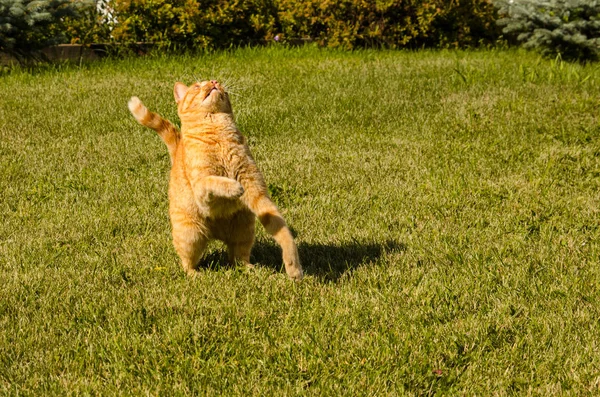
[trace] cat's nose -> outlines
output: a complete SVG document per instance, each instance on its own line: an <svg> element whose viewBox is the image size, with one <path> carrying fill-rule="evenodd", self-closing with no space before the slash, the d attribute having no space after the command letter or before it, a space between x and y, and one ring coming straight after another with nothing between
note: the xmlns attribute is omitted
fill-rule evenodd
<svg viewBox="0 0 600 397"><path fill-rule="evenodd" d="M211 80L211 83L214 85L218 84L218 81L214 80Z"/></svg>

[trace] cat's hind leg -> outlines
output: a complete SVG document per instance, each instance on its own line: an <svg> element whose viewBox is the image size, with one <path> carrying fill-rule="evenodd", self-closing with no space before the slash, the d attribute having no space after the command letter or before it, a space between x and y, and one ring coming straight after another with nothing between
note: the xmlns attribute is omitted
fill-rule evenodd
<svg viewBox="0 0 600 397"><path fill-rule="evenodd" d="M232 218L229 225L227 233L224 240L228 248L228 258L230 264L235 264L236 261L240 261L248 267L253 267L250 261L250 256L255 237L255 215L247 209L237 212Z"/></svg>
<svg viewBox="0 0 600 397"><path fill-rule="evenodd" d="M188 275L195 275L197 267L207 245L208 239L201 231L197 225L187 221L181 221L179 222L173 222L172 228L173 242L176 251L181 260L183 269L185 270Z"/></svg>
<svg viewBox="0 0 600 397"><path fill-rule="evenodd" d="M229 263L234 264L238 261L241 261L246 267L250 268L254 267L253 266L250 261L250 257L251 251L254 241L252 239L251 241L237 242L228 244L228 255Z"/></svg>

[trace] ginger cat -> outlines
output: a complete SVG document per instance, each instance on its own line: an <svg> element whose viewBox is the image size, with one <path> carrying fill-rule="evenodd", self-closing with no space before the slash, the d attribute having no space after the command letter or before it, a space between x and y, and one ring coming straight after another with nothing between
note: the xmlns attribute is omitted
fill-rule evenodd
<svg viewBox="0 0 600 397"><path fill-rule="evenodd" d="M195 83L190 88L179 82L175 84L174 94L181 123L181 133L172 123L149 111L137 97L132 97L128 104L130 110L139 123L156 131L167 146L172 163L169 188L170 216L174 246L187 273L194 274L209 239L222 240L228 247L229 260L233 263L237 259L250 266L250 254L255 238L255 215L281 247L283 259L288 277L299 281L303 276L297 248L285 221L269 197L265 182L252 157L245 139L236 127L228 94L222 85L214 80Z"/></svg>

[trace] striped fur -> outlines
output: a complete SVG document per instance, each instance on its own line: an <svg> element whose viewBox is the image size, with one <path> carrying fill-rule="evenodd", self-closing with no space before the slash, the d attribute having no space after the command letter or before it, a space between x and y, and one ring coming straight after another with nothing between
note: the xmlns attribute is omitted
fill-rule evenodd
<svg viewBox="0 0 600 397"><path fill-rule="evenodd" d="M174 93L181 122L181 133L170 122L151 112L135 96L130 100L129 107L135 118L143 125L155 130L168 147L172 163L169 188L169 211L172 227L173 243L186 273L194 274L208 241L212 239L222 240L227 246L231 263L238 259L250 267L250 253L255 237L255 221L256 217L282 248L283 259L288 277L299 281L303 276L297 248L292 235L279 211L269 197L265 181L253 159L245 139L235 125L228 94L217 81L205 81L188 87L179 82L175 84Z"/></svg>
<svg viewBox="0 0 600 397"><path fill-rule="evenodd" d="M180 139L180 131L169 121L163 118L159 115L148 110L137 97L132 97L128 103L129 110L140 124L156 131L167 147L172 164L177 146Z"/></svg>

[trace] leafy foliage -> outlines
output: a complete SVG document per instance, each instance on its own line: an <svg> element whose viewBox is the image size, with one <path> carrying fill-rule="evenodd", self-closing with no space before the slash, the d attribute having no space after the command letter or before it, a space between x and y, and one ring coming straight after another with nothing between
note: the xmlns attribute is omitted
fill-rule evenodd
<svg viewBox="0 0 600 397"><path fill-rule="evenodd" d="M20 59L32 56L38 50L48 45L55 44L65 40L64 30L65 17L78 15L78 11L94 5L94 1L90 0L75 1L69 0L0 0L0 51L9 53Z"/></svg>
<svg viewBox="0 0 600 397"><path fill-rule="evenodd" d="M278 17L283 33L289 37L302 36L313 38L323 46L349 48L379 46L390 48L432 46L446 46L461 47L475 45L481 41L493 42L497 36L495 25L495 9L488 0L470 0L458 2L411 0L376 1L372 0L311 1L293 0L277 0L278 8Z"/></svg>
<svg viewBox="0 0 600 397"><path fill-rule="evenodd" d="M499 24L504 26L504 32L522 42L525 48L536 49L545 55L552 56L561 55L563 59L585 61L598 59L600 55L600 1L596 0L517 0L508 2L504 0L499 3L505 18L499 20Z"/></svg>
<svg viewBox="0 0 600 397"><path fill-rule="evenodd" d="M114 9L119 22L112 33L118 41L154 42L164 45L207 48L264 42L276 37L286 40L308 38L323 46L351 49L361 47L383 46L389 48L431 46L447 46L460 47L476 45L482 42L493 42L500 32L495 23L496 15L494 6L488 0L470 0L448 3L444 1L404 0L380 1L372 0L310 1L290 0L254 0L241 2L234 0L226 0L215 2L204 0L138 0L114 0Z"/></svg>
<svg viewBox="0 0 600 397"><path fill-rule="evenodd" d="M113 32L115 39L125 42L152 42L162 46L213 48L220 48L248 43L269 37L270 28L274 23L275 14L273 3L268 0L253 0L240 2L236 0L226 0L217 2L206 0L118 0L113 3L118 22Z"/></svg>
<svg viewBox="0 0 600 397"><path fill-rule="evenodd" d="M116 21L112 15L114 12L111 6L111 0L95 0L95 6L83 7L76 17L69 17L65 18L65 33L69 41L73 44L103 43L111 40L111 32Z"/></svg>
<svg viewBox="0 0 600 397"><path fill-rule="evenodd" d="M152 43L164 48L226 48L231 46L267 43L275 38L285 41L307 39L324 46L348 49L370 47L400 48L405 47L463 47L494 42L501 32L495 22L497 18L496 10L489 0L467 0L449 3L442 0L343 0L337 1L301 0L223 0L216 2L208 0L48 0L44 1L24 0L0 0L1 33L7 35L0 49L19 49L30 48L32 43L38 48L63 41L86 44L92 42Z"/></svg>

